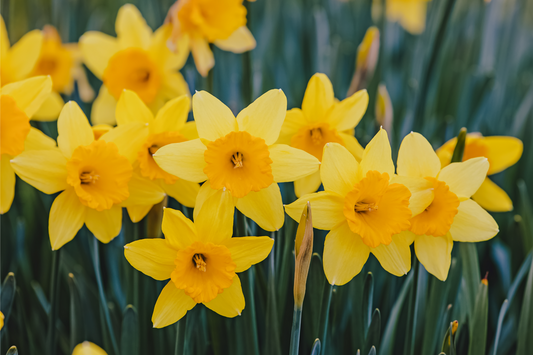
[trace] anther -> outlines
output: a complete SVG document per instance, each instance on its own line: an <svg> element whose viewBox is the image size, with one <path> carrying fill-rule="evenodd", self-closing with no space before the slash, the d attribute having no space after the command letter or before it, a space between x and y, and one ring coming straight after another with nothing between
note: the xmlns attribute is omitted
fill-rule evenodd
<svg viewBox="0 0 533 355"><path fill-rule="evenodd" d="M203 272L206 272L206 263L204 260L204 256L201 254L194 254L193 259L193 263L195 264L196 268Z"/></svg>
<svg viewBox="0 0 533 355"><path fill-rule="evenodd" d="M96 174L94 170L93 170L89 172L84 172L80 174L80 180L82 184L93 184L97 182L99 178L99 175Z"/></svg>
<svg viewBox="0 0 533 355"><path fill-rule="evenodd" d="M234 165L234 169L243 167L243 157L242 153L238 152L237 152L233 154L231 160L232 161Z"/></svg>

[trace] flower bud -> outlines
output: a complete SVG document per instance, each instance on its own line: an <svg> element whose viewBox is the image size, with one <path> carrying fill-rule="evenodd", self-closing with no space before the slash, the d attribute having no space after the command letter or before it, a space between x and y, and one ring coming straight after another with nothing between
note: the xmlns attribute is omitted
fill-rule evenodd
<svg viewBox="0 0 533 355"><path fill-rule="evenodd" d="M348 97L360 90L365 88L372 77L378 60L380 41L380 34L377 27L371 26L367 31L362 41L357 50L356 67L355 73L352 79L347 95Z"/></svg>
<svg viewBox="0 0 533 355"><path fill-rule="evenodd" d="M294 291L295 307L300 308L302 307L305 295L307 278L313 251L313 231L311 209L309 201L304 208L296 235L295 246L295 253L296 257L295 268Z"/></svg>
<svg viewBox="0 0 533 355"><path fill-rule="evenodd" d="M384 128L387 132L391 132L392 127L393 115L393 110L391 101L387 90L384 84L380 84L378 88L378 95L376 101L375 114L377 123Z"/></svg>

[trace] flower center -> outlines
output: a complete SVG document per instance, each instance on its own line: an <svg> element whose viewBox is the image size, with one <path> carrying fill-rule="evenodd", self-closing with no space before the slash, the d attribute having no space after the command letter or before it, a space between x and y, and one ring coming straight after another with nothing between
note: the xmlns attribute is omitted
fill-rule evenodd
<svg viewBox="0 0 533 355"><path fill-rule="evenodd" d="M67 184L73 186L81 202L85 205L99 211L110 209L115 204L122 202L129 196L128 183L132 175L132 168L127 159L118 153L118 149L114 143L110 143L98 140L93 142L87 146L80 146L76 148L67 163Z"/></svg>
<svg viewBox="0 0 533 355"><path fill-rule="evenodd" d="M236 197L244 197L251 191L258 191L269 186L273 183L273 178L271 166L272 162L268 148L263 139L251 136L248 132L240 131L238 132L231 132L225 136L207 144L207 149L204 153L204 157L206 164L204 172L210 180L211 187L215 189L221 189L226 188Z"/></svg>
<svg viewBox="0 0 533 355"><path fill-rule="evenodd" d="M42 45L40 55L31 75L31 76L50 75L53 82L53 91L64 91L72 84L72 69L74 65L74 61L71 52L64 47L62 45L60 38L55 29L51 30L47 28L48 32L56 32L51 34L46 35Z"/></svg>
<svg viewBox="0 0 533 355"><path fill-rule="evenodd" d="M359 181L349 193L345 196L344 213L351 230L362 237L364 243L374 248L382 244L389 245L392 240L392 235L397 234L408 229L410 225L409 220L411 216L411 212L408 206L411 193L405 186L398 184L389 184L389 175L386 173L380 173L376 171L368 171L365 177Z"/></svg>
<svg viewBox="0 0 533 355"><path fill-rule="evenodd" d="M116 53L111 57L103 75L103 81L111 94L118 100L123 90L126 89L136 92L143 101L148 104L152 103L160 89L161 83L161 77L158 68L154 62L150 57L147 51L139 48L127 48Z"/></svg>
<svg viewBox="0 0 533 355"><path fill-rule="evenodd" d="M29 133L31 127L27 116L17 105L14 99L8 95L0 95L0 134L1 138L0 147L0 154L7 154L11 156L15 156L19 154L24 150L26 137Z"/></svg>
<svg viewBox="0 0 533 355"><path fill-rule="evenodd" d="M166 172L159 167L153 158L153 155L162 147L168 144L183 142L188 140L178 132L173 131L171 132L166 132L151 134L148 137L138 154L138 158L141 175L152 180L159 179L164 179L166 184L174 184L179 178Z"/></svg>
<svg viewBox="0 0 533 355"><path fill-rule="evenodd" d="M326 143L333 142L344 145L343 141L336 129L330 128L327 122L313 124L302 128L291 138L291 146L305 151L313 155L321 161L322 160L323 148Z"/></svg>
<svg viewBox="0 0 533 355"><path fill-rule="evenodd" d="M212 300L225 289L231 286L235 273L236 264L232 260L230 251L226 246L200 242L196 241L186 248L178 251L175 261L175 268L171 275L171 279L178 288L183 290L198 303L205 303Z"/></svg>
<svg viewBox="0 0 533 355"><path fill-rule="evenodd" d="M431 182L433 185L432 189L434 193L434 198L430 205L421 213L411 219L411 231L418 235L429 235L437 237L443 236L447 234L453 222L455 216L458 212L458 207L460 203L459 199L454 193L450 191L447 184L432 177L426 177L425 179Z"/></svg>

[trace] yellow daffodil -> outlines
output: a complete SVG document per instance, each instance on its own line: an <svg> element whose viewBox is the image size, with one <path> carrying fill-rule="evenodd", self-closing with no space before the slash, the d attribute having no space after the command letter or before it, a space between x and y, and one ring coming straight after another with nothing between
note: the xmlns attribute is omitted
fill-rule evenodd
<svg viewBox="0 0 533 355"><path fill-rule="evenodd" d="M441 169L441 162L428 141L421 135L417 133L411 133L404 138L399 151L397 172L400 180L426 187L420 190L426 197L422 212L411 219L410 231L403 234L408 238L414 241L417 258L424 266L426 270L441 280L446 280L451 261L451 253L454 241L465 242L477 242L489 240L498 233L498 226L492 217L474 201L469 198L476 192L483 182L489 169L489 161L483 157L472 158L463 162L450 164Z"/></svg>
<svg viewBox="0 0 533 355"><path fill-rule="evenodd" d="M48 77L40 76L9 84L1 88L0 95L0 129L1 139L0 143L1 165L1 174L0 178L1 190L0 214L8 212L14 199L15 189L15 173L9 161L26 150L41 150L55 148L55 141L30 125L30 119L42 104L52 89L52 80Z"/></svg>
<svg viewBox="0 0 533 355"><path fill-rule="evenodd" d="M2 329L4 325L4 321L5 317L3 313L1 311L0 313L0 330Z"/></svg>
<svg viewBox="0 0 533 355"><path fill-rule="evenodd" d="M84 224L102 243L107 243L120 233L122 221L122 211L121 204L127 199L136 205L135 199L130 195L128 184L132 175L132 167L126 157L120 155L116 144L103 139L95 140L93 132L86 117L77 104L73 101L66 103L58 119L58 148L43 151L35 150L24 152L13 159L11 163L17 174L25 181L44 193L51 194L62 191L52 204L49 222L49 233L52 249L57 250L72 239Z"/></svg>
<svg viewBox="0 0 533 355"><path fill-rule="evenodd" d="M115 124L115 106L124 89L135 91L154 113L169 99L189 93L187 85L183 77L178 71L185 63L186 55L180 52L174 54L167 48L166 41L169 32L167 26L162 27L153 33L150 27L146 23L138 9L134 5L126 4L120 8L117 16L116 25L117 39L97 31L86 32L79 40L79 45L85 64L103 83L98 96L93 105L91 116L92 124Z"/></svg>
<svg viewBox="0 0 533 355"><path fill-rule="evenodd" d="M116 143L121 153L129 159L134 169L134 177L130 183L143 189L147 204L127 207L132 222L138 222L147 214L153 205L163 200L165 194L174 198L182 204L188 207L194 207L199 188L199 183L186 181L166 172L157 165L152 156L160 148L172 143L183 142L198 138L195 122L186 122L190 108L190 98L185 95L172 100L160 109L155 118L149 109L133 91L125 90L117 103L116 114L118 127L101 138ZM132 186L130 190L136 188Z"/></svg>
<svg viewBox="0 0 533 355"><path fill-rule="evenodd" d="M309 201L313 211L313 228L330 230L326 237L323 255L324 270L329 283L333 285L344 285L360 272L371 252L375 256L386 271L397 276L402 276L410 270L411 265L410 242L400 233L409 229L412 212L409 205L413 202L411 191L403 185L394 182L394 166L391 156L391 150L387 135L383 129L367 144L360 164L349 151L338 143L327 143L324 147L323 157L320 173L326 191L305 195L290 205L284 206L288 215L295 220L299 220L302 209Z"/></svg>
<svg viewBox="0 0 533 355"><path fill-rule="evenodd" d="M125 246L125 257L134 268L157 280L170 280L160 294L154 308L152 319L154 328L161 328L176 322L198 303L203 303L206 307L223 316L231 318L240 315L245 306L245 302L238 273L242 272L265 259L271 251L274 240L267 237L246 237L232 238L232 219L223 217L215 204L202 210L195 219L195 223L188 219L179 211L167 208L164 211L162 226L165 239L156 238L139 240Z"/></svg>
<svg viewBox="0 0 533 355"><path fill-rule="evenodd" d="M367 30L363 39L357 50L355 72L348 90L347 96L351 96L356 92L366 87L372 78L378 61L379 50L380 46L380 33L378 28L374 26L370 26Z"/></svg>
<svg viewBox="0 0 533 355"><path fill-rule="evenodd" d="M96 140L100 139L101 136L113 129L114 128L110 125L106 124L98 124L100 125L96 125L92 126L93 136L94 134L94 139Z"/></svg>
<svg viewBox="0 0 533 355"><path fill-rule="evenodd" d="M255 39L246 26L247 21L246 16L247 11L241 0L178 0L169 10L166 21L171 24L172 30L169 42L172 48L178 52L184 51L187 56L191 50L198 71L202 76L206 76L215 63L214 57L209 44L213 43L222 50L240 53L254 49L256 45Z"/></svg>
<svg viewBox="0 0 533 355"><path fill-rule="evenodd" d="M82 343L77 345L74 349L72 355L107 355L107 353L101 348L97 345L93 343L86 341Z"/></svg>
<svg viewBox="0 0 533 355"><path fill-rule="evenodd" d="M467 135L464 152L463 161L477 157L483 157L487 158L490 166L487 175L495 174L500 172L515 164L520 159L523 149L523 145L520 139L514 137L498 136L483 137L480 133L472 133ZM505 191L498 186L487 177L472 197L476 202L488 211L497 212L502 212L511 211L513 207L512 201ZM456 143L456 138L450 140L437 150L437 154L441 160L442 167L446 166L450 163Z"/></svg>
<svg viewBox="0 0 533 355"><path fill-rule="evenodd" d="M276 144L286 112L286 98L282 90L270 90L240 112L236 118L229 108L209 93L202 91L195 94L192 101L193 111L200 139L166 145L157 151L153 156L157 164L165 171L182 179L195 182L206 181L200 189L195 208L195 216L205 204L216 204L233 221L234 206L264 229L273 231L282 227L284 220L284 215L280 190L276 182L294 181L318 171L319 160L304 151L281 144Z"/></svg>
<svg viewBox="0 0 533 355"><path fill-rule="evenodd" d="M394 22L399 22L404 29L412 34L421 34L425 29L427 6L428 0L386 0L386 15L388 20ZM374 0L375 3L378 0Z"/></svg>
<svg viewBox="0 0 533 355"><path fill-rule="evenodd" d="M302 109L294 108L288 111L283 125L278 143L288 144L295 148L301 149L311 154L321 161L324 145L330 141L344 145L359 161L364 150L353 135L353 130L365 113L368 103L368 95L366 90L361 90L344 100L339 102L335 99L331 82L325 74L316 73L309 81L302 104ZM320 170L315 173L295 181L295 192L297 197L314 192L321 186Z"/></svg>

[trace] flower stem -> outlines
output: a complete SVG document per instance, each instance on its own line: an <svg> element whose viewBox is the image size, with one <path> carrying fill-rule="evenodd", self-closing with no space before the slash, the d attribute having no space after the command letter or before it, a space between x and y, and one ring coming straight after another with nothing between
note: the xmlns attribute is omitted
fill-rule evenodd
<svg viewBox="0 0 533 355"><path fill-rule="evenodd" d="M50 290L50 302L51 306L49 315L48 334L47 340L48 344L49 354L54 355L55 354L56 340L56 331L57 309L59 294L58 290L59 282L59 273L60 255L61 249L57 249L59 250L53 252L52 263L51 283Z"/></svg>
<svg viewBox="0 0 533 355"><path fill-rule="evenodd" d="M298 355L299 349L299 345L301 328L302 308L295 305L293 315L293 320L291 332L290 350L289 355Z"/></svg>
<svg viewBox="0 0 533 355"><path fill-rule="evenodd" d="M184 355L185 353L185 339L186 327L187 317L185 316L177 322L177 331L176 336L175 349L174 354L177 355Z"/></svg>
<svg viewBox="0 0 533 355"><path fill-rule="evenodd" d="M330 309L333 290L334 286L332 284L328 289L327 284L324 288L324 291L322 303L322 308L320 326L320 332L321 350L322 348L321 354L325 354L326 349L326 345L328 325Z"/></svg>

